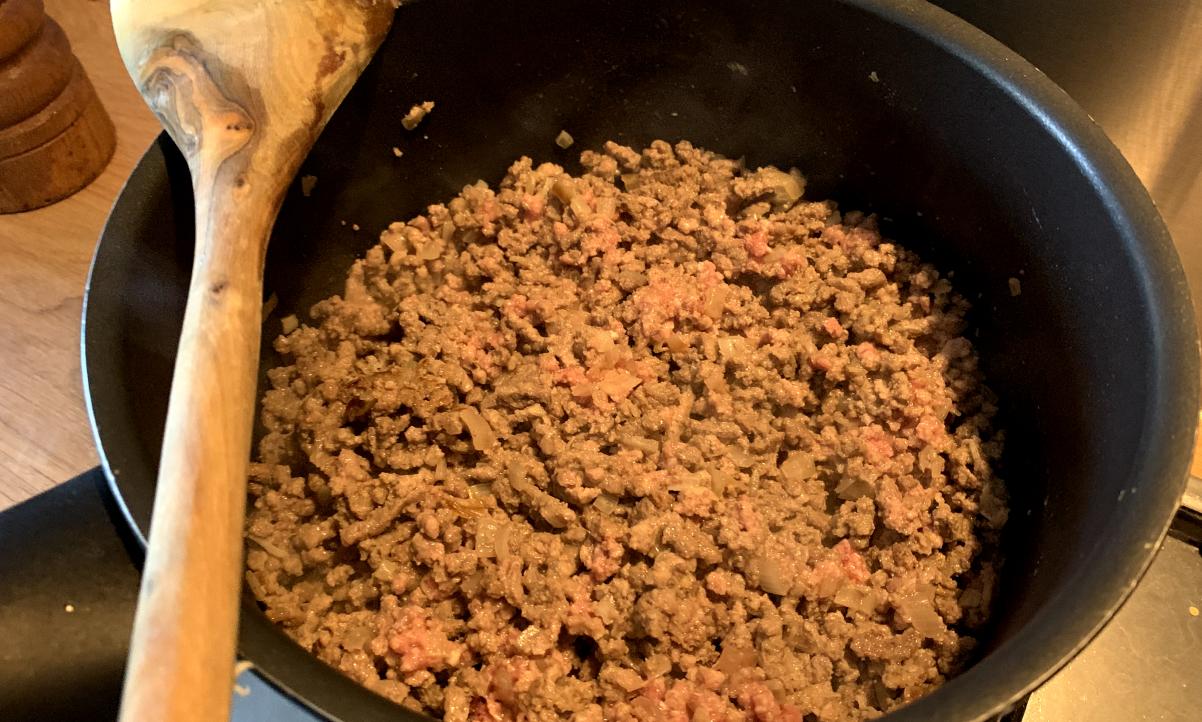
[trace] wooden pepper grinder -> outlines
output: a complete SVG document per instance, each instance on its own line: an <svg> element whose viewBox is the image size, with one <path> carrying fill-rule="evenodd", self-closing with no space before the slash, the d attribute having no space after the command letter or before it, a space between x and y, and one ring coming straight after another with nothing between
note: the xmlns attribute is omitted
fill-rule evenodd
<svg viewBox="0 0 1202 722"><path fill-rule="evenodd" d="M53 203L83 188L101 172L113 154L116 141L115 130L92 85L75 56L61 27L46 16L42 0L0 0L0 213L22 212Z"/></svg>

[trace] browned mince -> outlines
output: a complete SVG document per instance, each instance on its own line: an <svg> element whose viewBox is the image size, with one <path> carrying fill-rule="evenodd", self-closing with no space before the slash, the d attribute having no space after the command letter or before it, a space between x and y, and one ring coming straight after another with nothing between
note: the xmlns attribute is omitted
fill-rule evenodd
<svg viewBox="0 0 1202 722"><path fill-rule="evenodd" d="M641 153L613 143L580 156L586 174L575 178L556 165L517 160L496 190L481 182L408 222L393 224L349 273L343 294L315 304L310 322L276 339L288 364L272 370L261 410L267 431L252 469L246 580L272 620L323 661L402 705L456 722L467 720L856 720L871 718L931 691L963 665L989 609L996 578L995 540L1006 517L1006 493L993 471L1002 439L990 426L995 407L964 329L967 304L935 268L881 236L873 218L802 198L805 182L797 171L754 169L692 146L657 141Z"/></svg>

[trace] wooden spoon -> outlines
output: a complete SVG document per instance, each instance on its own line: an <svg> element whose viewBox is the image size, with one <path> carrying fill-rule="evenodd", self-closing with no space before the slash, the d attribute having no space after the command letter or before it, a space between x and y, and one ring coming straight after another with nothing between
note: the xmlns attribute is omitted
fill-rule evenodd
<svg viewBox="0 0 1202 722"><path fill-rule="evenodd" d="M228 719L242 572L242 535L261 325L263 268L267 241L286 189L322 128L368 63L390 26L395 5L391 0L112 0L112 18L121 56L141 94L188 159L195 194L196 246L189 294L172 385L149 541L124 688L120 719L133 722Z"/></svg>

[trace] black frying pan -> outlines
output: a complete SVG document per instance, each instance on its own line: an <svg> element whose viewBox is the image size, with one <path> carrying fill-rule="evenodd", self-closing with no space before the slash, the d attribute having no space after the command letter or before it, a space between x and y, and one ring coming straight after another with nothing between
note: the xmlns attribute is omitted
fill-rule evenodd
<svg viewBox="0 0 1202 722"><path fill-rule="evenodd" d="M413 215L479 178L496 182L514 157L524 154L573 166L577 153L611 138L638 146L656 138L684 139L753 164L797 165L809 176L809 193L881 214L887 232L955 273L955 282L976 304L977 339L990 385L999 392L1007 443L1003 472L1014 495L999 609L977 664L938 691L889 716L890 720L985 720L1008 708L1073 656L1115 612L1151 561L1183 489L1197 409L1199 367L1197 342L1185 280L1159 215L1125 161L1084 113L1036 69L959 20L924 3L899 0L712 2L625 0L533 0L521 3L440 0L403 6L389 40L318 143L301 173L319 178L311 198L294 188L285 203L268 256L266 287L280 298L276 316L305 311L312 302L339 291L348 265L388 222ZM169 141L161 140L144 157L114 209L95 260L86 301L84 355L92 415L106 469L134 530L144 535L152 503L159 439L190 264L192 231L189 174ZM281 687L336 719L405 719L405 713L328 669L287 640L248 600L243 615L240 651ZM399 119L412 102L435 99L438 108L415 133L401 130ZM578 144L563 152L551 140L567 128ZM1010 296L1009 278L1021 279L1021 296ZM266 323L265 350L279 324Z"/></svg>

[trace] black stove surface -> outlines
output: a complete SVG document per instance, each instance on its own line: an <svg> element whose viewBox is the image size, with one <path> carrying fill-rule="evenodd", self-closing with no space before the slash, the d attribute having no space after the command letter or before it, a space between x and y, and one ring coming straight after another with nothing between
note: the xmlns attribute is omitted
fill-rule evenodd
<svg viewBox="0 0 1202 722"><path fill-rule="evenodd" d="M122 534L126 524L113 505L107 481L97 468L0 514L0 614L0 721L9 722L109 720L116 719L137 594L142 550L133 538ZM318 722L319 718L276 689L249 668L236 677L231 718L236 722Z"/></svg>

